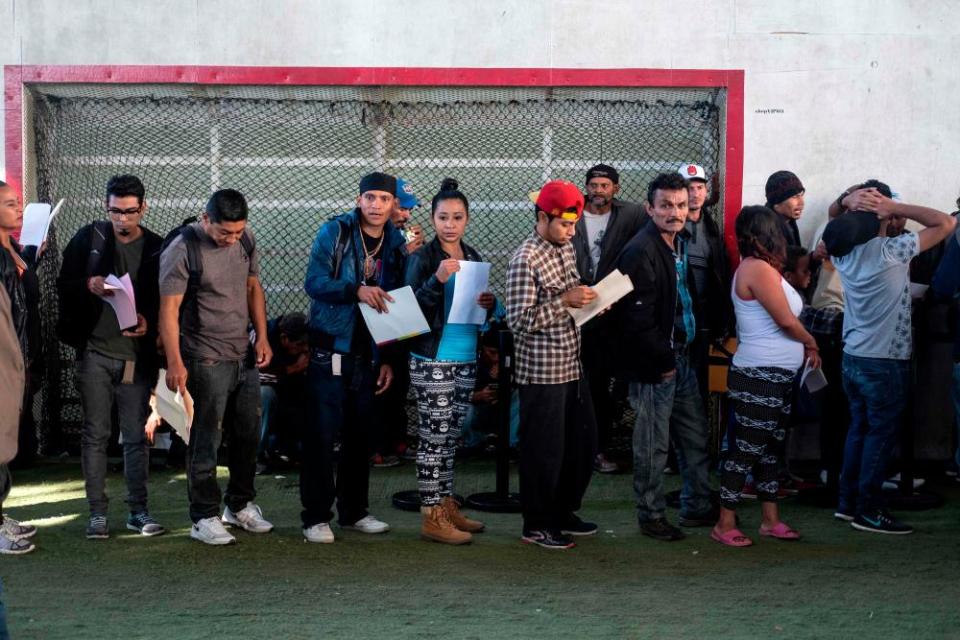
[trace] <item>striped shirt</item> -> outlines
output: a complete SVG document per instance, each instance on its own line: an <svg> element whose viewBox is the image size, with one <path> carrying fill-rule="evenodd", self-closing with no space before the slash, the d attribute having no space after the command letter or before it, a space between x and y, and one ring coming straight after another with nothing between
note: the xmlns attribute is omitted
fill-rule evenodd
<svg viewBox="0 0 960 640"><path fill-rule="evenodd" d="M576 265L575 251L571 243L556 245L545 240L535 232L520 245L508 264L506 296L507 320L515 335L516 380L518 384L561 384L580 379L581 374L579 358L580 332L561 299L563 293L581 284Z"/></svg>

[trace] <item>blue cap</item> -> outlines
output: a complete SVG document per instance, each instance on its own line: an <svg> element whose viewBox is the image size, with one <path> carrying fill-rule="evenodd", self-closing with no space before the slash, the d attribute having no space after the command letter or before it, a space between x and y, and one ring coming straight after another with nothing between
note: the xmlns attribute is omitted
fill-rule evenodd
<svg viewBox="0 0 960 640"><path fill-rule="evenodd" d="M402 179L398 178L397 180L396 195L399 201L400 208L407 209L412 209L417 207L420 205L420 201L415 195L412 187L410 183Z"/></svg>

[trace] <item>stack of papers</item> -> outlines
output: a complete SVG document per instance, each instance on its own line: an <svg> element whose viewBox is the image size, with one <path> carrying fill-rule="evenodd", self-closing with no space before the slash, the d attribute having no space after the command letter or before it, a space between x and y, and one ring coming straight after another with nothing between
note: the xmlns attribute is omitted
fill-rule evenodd
<svg viewBox="0 0 960 640"><path fill-rule="evenodd" d="M111 306L116 314L121 331L138 325L134 289L128 273L119 278L111 274L105 278L104 288L113 292L112 296L104 296L102 299Z"/></svg>
<svg viewBox="0 0 960 640"><path fill-rule="evenodd" d="M169 390L166 384L166 369L160 369L158 380L155 391L157 413L169 424L185 443L189 443L190 430L194 413L193 400L189 393L182 395L179 390L175 392Z"/></svg>
<svg viewBox="0 0 960 640"><path fill-rule="evenodd" d="M807 359L801 378L800 385L805 386L809 393L814 393L826 387L828 382L821 368L813 369L810 365L810 361Z"/></svg>
<svg viewBox="0 0 960 640"><path fill-rule="evenodd" d="M491 267L491 263L481 262L459 261L460 269L454 276L454 293L448 318L449 323L482 325L486 320L488 312L477 304L477 300L480 294L489 291L489 275Z"/></svg>
<svg viewBox="0 0 960 640"><path fill-rule="evenodd" d="M597 293L597 298L587 305L578 309L568 307L567 311L572 315L578 328L631 292L634 288L629 277L615 269L602 280L591 288Z"/></svg>
<svg viewBox="0 0 960 640"><path fill-rule="evenodd" d="M51 204L41 203L29 203L23 213L23 222L19 241L22 246L33 246L40 247L47 238L51 223L59 211L64 201L62 198L51 211Z"/></svg>
<svg viewBox="0 0 960 640"><path fill-rule="evenodd" d="M365 303L358 303L364 321L375 343L379 346L421 335L430 332L430 328L422 312L411 287L407 286L402 288L387 292L393 298L393 302L387 302L388 313L380 313Z"/></svg>

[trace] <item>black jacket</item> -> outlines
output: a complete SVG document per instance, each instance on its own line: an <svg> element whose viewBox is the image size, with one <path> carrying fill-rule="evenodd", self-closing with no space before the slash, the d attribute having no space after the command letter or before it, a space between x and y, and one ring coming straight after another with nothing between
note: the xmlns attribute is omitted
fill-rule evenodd
<svg viewBox="0 0 960 640"><path fill-rule="evenodd" d="M94 276L106 276L113 273L115 239L112 230L106 235L103 252L93 273L86 274L94 225L88 224L80 229L69 242L64 250L60 273L57 279L58 303L59 312L57 331L59 339L79 351L83 350L105 307L101 299L89 292L86 283L88 278ZM151 367L158 365L156 340L159 310L159 260L163 239L158 235L144 228L144 247L134 289L138 313L145 317L147 324L147 333L139 339L140 345L138 363Z"/></svg>
<svg viewBox="0 0 960 640"><path fill-rule="evenodd" d="M640 229L649 218L641 205L613 198L610 216L601 244L601 260L595 271L591 260L589 242L585 220L581 218L577 223L572 243L576 253L577 268L583 283L590 286L601 280L615 268L618 256L628 242Z"/></svg>
<svg viewBox="0 0 960 640"><path fill-rule="evenodd" d="M431 329L430 333L420 335L405 342L410 352L432 359L436 357L445 322L445 305L444 284L437 279L435 274L440 262L451 257L441 247L438 239L434 237L432 241L422 247L407 257L405 284L411 286L427 321ZM481 258L478 252L461 240L461 245L466 261L481 262Z"/></svg>
<svg viewBox="0 0 960 640"><path fill-rule="evenodd" d="M632 279L634 290L620 301L614 311L617 322L617 332L621 339L617 351L617 367L627 379L643 383L660 383L662 375L674 369L676 365L672 338L678 301L677 275L673 252L664 241L656 224L646 224L627 244L617 262L617 268ZM693 287L688 269L688 286Z"/></svg>
<svg viewBox="0 0 960 640"><path fill-rule="evenodd" d="M711 341L721 339L732 334L735 328L735 318L730 294L731 280L728 257L720 229L708 210L704 208L701 212L701 217L697 229L707 234L711 255L707 270L708 286L706 292L691 290L698 319L705 315L709 323Z"/></svg>

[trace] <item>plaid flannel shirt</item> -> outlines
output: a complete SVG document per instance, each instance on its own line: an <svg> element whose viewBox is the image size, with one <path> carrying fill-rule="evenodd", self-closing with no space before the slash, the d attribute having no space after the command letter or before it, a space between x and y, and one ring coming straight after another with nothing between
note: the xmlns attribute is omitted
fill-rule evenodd
<svg viewBox="0 0 960 640"><path fill-rule="evenodd" d="M570 242L559 246L546 241L535 232L520 245L511 258L507 272L506 304L508 322L515 335L515 375L518 384L561 384L580 379L581 374L579 358L580 331L560 298L564 292L581 284L576 264L575 250Z"/></svg>

